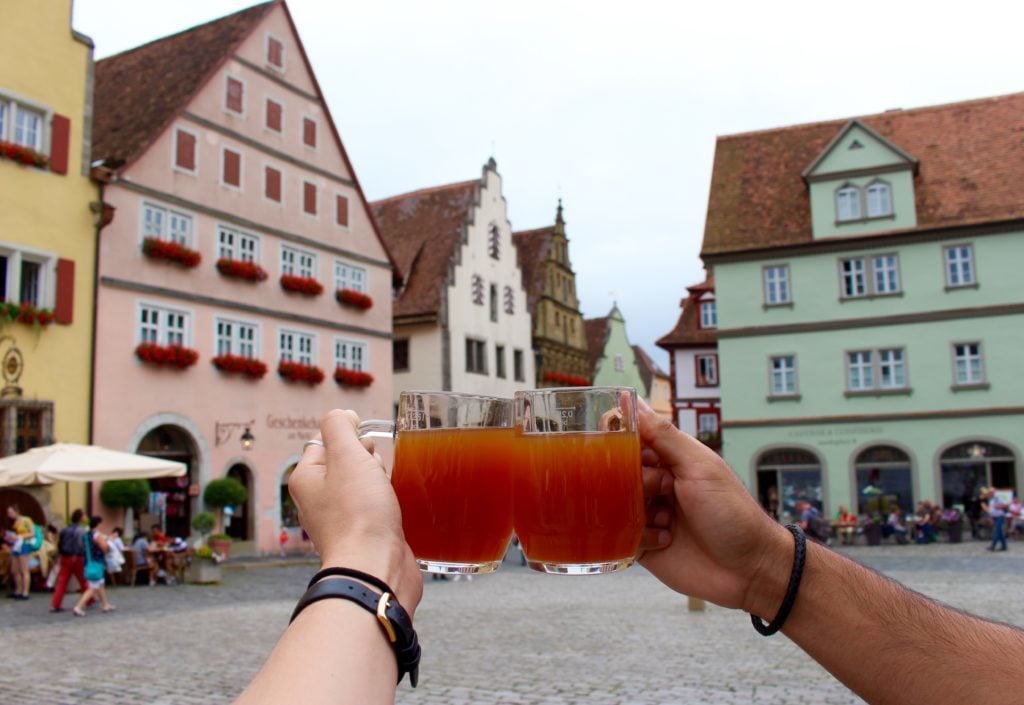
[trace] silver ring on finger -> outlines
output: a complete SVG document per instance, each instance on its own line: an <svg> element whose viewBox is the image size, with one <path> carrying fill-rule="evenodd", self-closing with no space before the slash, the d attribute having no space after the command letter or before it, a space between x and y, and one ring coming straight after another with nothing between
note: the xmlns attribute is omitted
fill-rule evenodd
<svg viewBox="0 0 1024 705"><path fill-rule="evenodd" d="M311 439L304 442L302 450L304 454L306 449L310 446L318 446L322 448L325 448L323 441L318 439Z"/></svg>

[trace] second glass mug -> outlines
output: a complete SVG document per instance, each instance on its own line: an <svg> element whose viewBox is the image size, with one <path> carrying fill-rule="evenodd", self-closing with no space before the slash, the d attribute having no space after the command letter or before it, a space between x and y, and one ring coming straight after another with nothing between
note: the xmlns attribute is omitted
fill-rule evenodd
<svg viewBox="0 0 1024 705"><path fill-rule="evenodd" d="M512 479L515 436L512 399L449 392L407 391L400 394L396 421L368 420L359 425L359 438L394 438L394 461L391 481L400 504L405 537L422 571L445 574L489 573L499 569L512 535Z"/></svg>

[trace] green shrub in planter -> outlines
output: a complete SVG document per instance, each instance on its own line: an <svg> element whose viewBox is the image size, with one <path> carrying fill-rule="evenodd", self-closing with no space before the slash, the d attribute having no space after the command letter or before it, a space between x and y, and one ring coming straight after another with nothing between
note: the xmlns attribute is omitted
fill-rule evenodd
<svg viewBox="0 0 1024 705"><path fill-rule="evenodd" d="M132 479L130 480L114 480L106 481L101 485L100 498L104 505L112 508L129 509L137 509L147 504L150 493L150 485L147 479Z"/></svg>
<svg viewBox="0 0 1024 705"><path fill-rule="evenodd" d="M192 527L204 537L212 531L216 524L216 518L213 513L204 511L196 514L193 518L191 523Z"/></svg>
<svg viewBox="0 0 1024 705"><path fill-rule="evenodd" d="M235 478L226 477L210 481L207 485L203 497L206 504L221 509L228 506L237 506L245 503L248 497L248 493L244 485Z"/></svg>

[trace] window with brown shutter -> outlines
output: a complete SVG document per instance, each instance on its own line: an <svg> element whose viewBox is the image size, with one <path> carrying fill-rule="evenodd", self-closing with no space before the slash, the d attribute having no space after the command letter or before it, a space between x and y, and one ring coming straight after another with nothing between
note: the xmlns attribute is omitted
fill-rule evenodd
<svg viewBox="0 0 1024 705"><path fill-rule="evenodd" d="M283 68L284 64L283 55L284 49L283 42L273 37L267 36L267 63L276 68Z"/></svg>
<svg viewBox="0 0 1024 705"><path fill-rule="evenodd" d="M317 190L316 185L309 182L304 182L303 187L303 211L312 215L316 215L317 211Z"/></svg>
<svg viewBox="0 0 1024 705"><path fill-rule="evenodd" d="M227 109L239 114L243 112L243 85L241 81L228 76L226 88L226 105Z"/></svg>
<svg viewBox="0 0 1024 705"><path fill-rule="evenodd" d="M223 151L223 180L224 184L240 188L241 155L235 151L225 148Z"/></svg>
<svg viewBox="0 0 1024 705"><path fill-rule="evenodd" d="M196 171L196 137L192 134L183 130L179 129L176 132L176 154L175 163L177 167L189 171Z"/></svg>
<svg viewBox="0 0 1024 705"><path fill-rule="evenodd" d="M50 167L54 173L63 174L67 173L69 157L70 125L70 119L57 113L52 116Z"/></svg>
<svg viewBox="0 0 1024 705"><path fill-rule="evenodd" d="M348 209L349 205L348 198L342 195L336 195L336 220L337 224L344 227L348 227L349 223L349 214Z"/></svg>
<svg viewBox="0 0 1024 705"><path fill-rule="evenodd" d="M266 128L279 132L282 130L282 105L273 100L267 98L266 105Z"/></svg>
<svg viewBox="0 0 1024 705"><path fill-rule="evenodd" d="M281 202L281 172L273 167L267 166L265 169L265 195L267 199L277 202Z"/></svg>
<svg viewBox="0 0 1024 705"><path fill-rule="evenodd" d="M54 319L57 324L72 324L73 318L75 262L67 259L58 259L56 271L56 303L54 311Z"/></svg>
<svg viewBox="0 0 1024 705"><path fill-rule="evenodd" d="M304 117L303 120L303 141L307 146L316 147L317 141L317 123L310 118Z"/></svg>

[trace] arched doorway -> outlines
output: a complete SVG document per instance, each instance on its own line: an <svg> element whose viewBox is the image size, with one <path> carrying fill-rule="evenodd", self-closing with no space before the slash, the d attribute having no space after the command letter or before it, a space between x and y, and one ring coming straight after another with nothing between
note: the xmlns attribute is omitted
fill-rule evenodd
<svg viewBox="0 0 1024 705"><path fill-rule="evenodd" d="M280 523L282 527L287 528L300 527L299 523L298 510L290 494L288 487L288 481L295 468L293 463L285 472L282 476L280 488Z"/></svg>
<svg viewBox="0 0 1024 705"><path fill-rule="evenodd" d="M194 441L187 431L175 425L163 425L149 431L140 442L136 452L145 455L178 461L187 464L187 474L180 477L150 479L150 484L153 495L148 510L156 521L144 522L140 528L144 531L149 531L153 523L160 523L169 536L188 537L191 533L192 498L188 492L194 481L197 454Z"/></svg>
<svg viewBox="0 0 1024 705"><path fill-rule="evenodd" d="M777 502L777 512L796 516L796 501L804 500L816 507L819 511L823 511L822 490L822 466L819 457L810 451L796 448L782 448L765 452L760 457L757 464L757 475L758 495L762 505L767 511L771 512L773 502Z"/></svg>
<svg viewBox="0 0 1024 705"><path fill-rule="evenodd" d="M1015 456L1009 448L996 443L981 441L970 441L950 447L941 453L940 462L944 506L962 505L973 523L981 514L979 491L983 486L1017 490Z"/></svg>
<svg viewBox="0 0 1024 705"><path fill-rule="evenodd" d="M0 526L4 530L11 529L11 523L6 514L7 506L16 505L22 515L28 516L37 525L45 527L47 523L44 510L38 501L29 493L25 491L8 487L9 488L0 488Z"/></svg>
<svg viewBox="0 0 1024 705"><path fill-rule="evenodd" d="M915 507L911 458L906 452L893 446L880 445L870 447L858 454L855 461L857 514L889 514L893 505L898 505L903 513L912 512Z"/></svg>
<svg viewBox="0 0 1024 705"><path fill-rule="evenodd" d="M234 512L226 529L226 533L237 541L249 541L253 534L252 519L253 488L251 478L251 472L247 466L241 463L237 463L229 468L227 476L236 480L244 486L247 492L247 499L244 504L233 508Z"/></svg>

